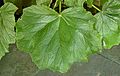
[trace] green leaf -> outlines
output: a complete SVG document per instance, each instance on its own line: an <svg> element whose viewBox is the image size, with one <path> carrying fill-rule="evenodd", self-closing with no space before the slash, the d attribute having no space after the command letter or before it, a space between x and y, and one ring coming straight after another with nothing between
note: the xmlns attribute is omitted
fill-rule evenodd
<svg viewBox="0 0 120 76"><path fill-rule="evenodd" d="M47 5L48 6L51 2L53 0L36 0L37 4L40 5Z"/></svg>
<svg viewBox="0 0 120 76"><path fill-rule="evenodd" d="M94 22L91 20L95 18L90 14L92 13L87 12L82 8L70 8L65 10L60 14L59 14L55 11L49 8L41 6L32 6L30 7L25 9L22 18L18 21L16 26L17 44L18 48L30 54L34 63L41 69L46 69L46 68L50 69L54 71L65 72L69 69L71 64L74 62L78 61L87 60L88 54L91 54L101 50L98 49L101 49L101 43L100 36L93 30L93 26Z"/></svg>
<svg viewBox="0 0 120 76"><path fill-rule="evenodd" d="M77 6L83 7L83 3L87 0L64 0L64 3L68 6L70 7Z"/></svg>
<svg viewBox="0 0 120 76"><path fill-rule="evenodd" d="M118 45L120 42L120 28L119 30L120 24L120 1L118 0L110 0L110 1L106 3L103 7L102 11L95 16L97 20L96 24L96 28L97 30L101 35L103 39L104 47L105 48L110 48L114 45Z"/></svg>
<svg viewBox="0 0 120 76"><path fill-rule="evenodd" d="M12 4L11 3L7 3L3 5L0 9L0 60L1 58L1 57L5 55L6 52L7 54L8 50L9 44L14 43L15 43L15 34L14 29L15 23L14 12L15 12L17 8Z"/></svg>

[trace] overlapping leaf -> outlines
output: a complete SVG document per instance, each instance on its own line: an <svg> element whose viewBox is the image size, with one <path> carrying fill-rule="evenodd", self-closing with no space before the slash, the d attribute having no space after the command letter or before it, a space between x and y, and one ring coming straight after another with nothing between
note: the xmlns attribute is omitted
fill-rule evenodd
<svg viewBox="0 0 120 76"><path fill-rule="evenodd" d="M103 7L102 11L95 16L97 19L96 28L101 35L103 39L103 43L105 48L110 48L114 45L116 45L120 43L120 28L119 30L120 24L120 0L110 0L110 1L106 3Z"/></svg>
<svg viewBox="0 0 120 76"><path fill-rule="evenodd" d="M0 8L0 60L1 58L1 57L5 55L6 51L7 53L8 51L9 44L14 43L15 43L15 34L14 30L15 22L14 13L16 10L17 9L14 5L10 3L6 3L5 5Z"/></svg>
<svg viewBox="0 0 120 76"><path fill-rule="evenodd" d="M18 48L24 50L22 51L28 52L31 56L34 63L41 69L45 69L47 68L53 70L53 71L66 72L69 68L72 63L78 61L85 60L87 59L87 55L96 52L97 50L98 52L101 47L99 35L98 36L94 30L93 31L93 26L94 22L92 22L93 16L89 13L84 10L85 9L79 8L71 8L67 9L60 14L49 8L41 6L32 6L30 7L25 9L22 18L18 21L16 26L17 32L17 44Z"/></svg>

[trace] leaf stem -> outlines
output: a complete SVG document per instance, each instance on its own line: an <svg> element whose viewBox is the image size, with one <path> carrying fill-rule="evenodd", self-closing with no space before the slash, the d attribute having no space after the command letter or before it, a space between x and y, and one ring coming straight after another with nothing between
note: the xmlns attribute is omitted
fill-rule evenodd
<svg viewBox="0 0 120 76"><path fill-rule="evenodd" d="M49 8L51 6L52 0L51 0L49 4Z"/></svg>
<svg viewBox="0 0 120 76"><path fill-rule="evenodd" d="M61 0L59 0L59 13L61 13Z"/></svg>
<svg viewBox="0 0 120 76"><path fill-rule="evenodd" d="M55 3L53 8L54 10L57 5L57 2L60 0L56 0L56 1Z"/></svg>
<svg viewBox="0 0 120 76"><path fill-rule="evenodd" d="M97 7L94 5L92 5L92 7L99 11L100 12L102 11Z"/></svg>

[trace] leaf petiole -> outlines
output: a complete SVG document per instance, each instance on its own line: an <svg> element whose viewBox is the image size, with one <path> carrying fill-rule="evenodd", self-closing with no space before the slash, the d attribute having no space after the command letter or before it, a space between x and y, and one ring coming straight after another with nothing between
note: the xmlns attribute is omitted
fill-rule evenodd
<svg viewBox="0 0 120 76"><path fill-rule="evenodd" d="M61 0L59 0L59 13L61 13Z"/></svg>
<svg viewBox="0 0 120 76"><path fill-rule="evenodd" d="M60 0L56 0L55 4L54 4L53 8L54 10L57 5L57 2Z"/></svg>
<svg viewBox="0 0 120 76"><path fill-rule="evenodd" d="M49 4L49 8L52 2L52 0L51 0Z"/></svg>
<svg viewBox="0 0 120 76"><path fill-rule="evenodd" d="M100 12L102 11L97 7L94 5L92 5L92 7L99 11Z"/></svg>

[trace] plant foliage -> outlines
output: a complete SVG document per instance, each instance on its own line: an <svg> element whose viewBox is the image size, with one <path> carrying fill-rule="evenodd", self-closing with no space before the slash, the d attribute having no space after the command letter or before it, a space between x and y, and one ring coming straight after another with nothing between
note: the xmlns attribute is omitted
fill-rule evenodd
<svg viewBox="0 0 120 76"><path fill-rule="evenodd" d="M95 15L95 16L97 20L96 24L96 28L98 32L99 32L103 39L103 46L106 48L110 48L114 45L116 45L120 43L120 28L119 30L120 24L120 1L118 0L110 0L109 2L105 3L105 4L102 9L103 10Z"/></svg>
<svg viewBox="0 0 120 76"><path fill-rule="evenodd" d="M15 43L15 35L14 28L15 24L14 13L16 10L17 9L14 5L10 3L6 3L5 5L0 8L0 60L1 58L1 57L5 55L6 52L7 54L8 50L9 44L14 43Z"/></svg>
<svg viewBox="0 0 120 76"><path fill-rule="evenodd" d="M16 31L17 37L17 42L18 48L19 48L25 51L29 52L32 57L33 61L37 64L39 68L49 68L53 70L57 70L61 72L65 72L69 67L69 64L73 63L75 61L86 59L87 55L93 52L96 52L100 46L100 40L99 36L97 36L95 31L93 30L93 26L91 26L95 23L91 20L93 17L90 13L81 8L70 8L66 10L65 10L60 14L59 14L53 10L47 7L37 6L32 6L28 8L27 7L24 11L24 14L21 19L17 22L17 33Z"/></svg>
<svg viewBox="0 0 120 76"><path fill-rule="evenodd" d="M18 48L23 51L29 53L31 57L33 62L41 69L49 69L54 71L58 71L63 73L67 71L70 67L72 63L77 62L86 61L88 56L89 55L94 53L99 52L104 48L108 49L115 45L118 45L120 42L120 11L120 1L118 0L65 0L4 0L5 4L1 7L0 12L0 59L3 55L4 57L5 52L8 52L8 48L9 44L17 42L16 43ZM22 15L16 23L16 32L14 30L16 14L14 19L14 14L16 9L15 4L19 9L24 11L17 11L18 14L23 13ZM16 41L15 42L15 37L16 37ZM7 3L10 2L12 3ZM88 10L90 11L85 11ZM91 15L94 14L96 15Z"/></svg>

